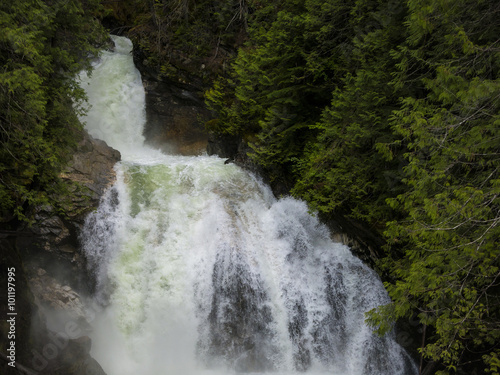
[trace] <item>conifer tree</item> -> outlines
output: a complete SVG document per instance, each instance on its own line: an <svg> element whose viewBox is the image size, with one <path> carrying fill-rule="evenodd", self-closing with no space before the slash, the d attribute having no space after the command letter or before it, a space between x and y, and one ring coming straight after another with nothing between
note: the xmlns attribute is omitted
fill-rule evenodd
<svg viewBox="0 0 500 375"><path fill-rule="evenodd" d="M385 308L385 316L402 317L417 312L421 322L432 329L422 350L423 356L445 363L448 369L439 374L454 373L458 366L470 361L472 356L482 355L487 371L499 373L500 305L498 284L500 261L500 204L499 196L500 180L500 70L498 41L500 4L493 1L478 1L431 2L420 0L408 1L410 11L407 23L409 32L406 43L400 46L395 54L399 61L400 72L395 81L396 86L419 86L420 90L401 99L401 108L393 112L391 123L395 133L402 137L407 149L405 157L409 164L404 169L405 192L388 201L393 208L405 214L405 219L388 223L387 237L392 248L402 248L406 254L400 259L391 259L387 265L398 281L388 287L395 304Z"/></svg>
<svg viewBox="0 0 500 375"><path fill-rule="evenodd" d="M95 17L98 7L98 1L62 0L49 3L31 0L20 0L15 2L8 1L0 3L0 60L2 68L0 75L0 215L3 221L16 217L20 219L27 218L27 208L47 201L48 194L60 190L58 175L67 160L68 149L75 140L75 130L81 128L76 114L83 98L83 92L74 80L76 74L83 68L89 68L89 54L96 53L98 44L103 42L105 35Z"/></svg>
<svg viewBox="0 0 500 375"><path fill-rule="evenodd" d="M357 1L349 13L350 45L343 46L350 49L349 60L342 61L352 68L344 74L340 83L333 92L330 105L323 110L321 120L311 127L319 130L319 135L309 146L297 167L299 179L293 191L297 195L305 199L316 209L324 213L341 212L382 228L388 216L392 214L385 202L386 198L395 196L401 187L397 172L402 163L401 147L394 147L390 150L379 146L391 141L396 142L398 137L393 134L388 120L393 110L397 108L397 99L400 94L391 84L393 71L397 62L389 53L402 39L404 32L402 21L405 11L405 7L391 3L380 5L371 1Z"/></svg>

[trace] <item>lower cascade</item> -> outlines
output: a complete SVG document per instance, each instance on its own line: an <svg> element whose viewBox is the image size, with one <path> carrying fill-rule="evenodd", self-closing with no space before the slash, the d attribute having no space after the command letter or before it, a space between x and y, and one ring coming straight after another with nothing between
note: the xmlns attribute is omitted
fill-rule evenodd
<svg viewBox="0 0 500 375"><path fill-rule="evenodd" d="M130 40L114 36L115 52L103 52L91 77L81 74L81 84L87 91L92 107L84 120L89 134L102 139L122 153L122 161L116 165L117 181L106 193L98 210L87 218L82 237L87 260L96 280L95 300L101 309L94 321L92 354L109 375L144 374L226 374L240 372L286 374L296 373L346 375L410 375L418 373L413 362L390 334L380 338L364 322L365 312L390 301L378 275L351 254L348 247L331 241L328 230L309 212L305 203L291 198L275 199L270 189L251 174L217 157L166 155L145 145L142 133L144 122L144 91L139 73L133 65Z"/></svg>

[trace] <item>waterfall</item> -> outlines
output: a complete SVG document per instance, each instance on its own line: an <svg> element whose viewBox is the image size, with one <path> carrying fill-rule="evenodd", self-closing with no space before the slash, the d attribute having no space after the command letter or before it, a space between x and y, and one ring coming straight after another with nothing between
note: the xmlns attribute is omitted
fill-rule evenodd
<svg viewBox="0 0 500 375"><path fill-rule="evenodd" d="M351 254L348 247L331 241L328 230L309 212L305 203L291 198L275 199L269 188L253 175L217 157L167 155L143 145L144 93L140 77L132 62L130 40L113 36L116 46L115 52L103 52L91 77L81 74L81 85L86 89L92 108L84 119L89 132L121 151L123 160L116 165L117 181L105 194L97 211L88 216L82 235L85 253L97 284L95 299L103 308L94 321L92 354L109 375L139 374L225 374L239 372L290 374L300 372L345 375L409 375L418 373L413 363L391 334L380 339L364 322L364 312L390 301L377 274Z"/></svg>

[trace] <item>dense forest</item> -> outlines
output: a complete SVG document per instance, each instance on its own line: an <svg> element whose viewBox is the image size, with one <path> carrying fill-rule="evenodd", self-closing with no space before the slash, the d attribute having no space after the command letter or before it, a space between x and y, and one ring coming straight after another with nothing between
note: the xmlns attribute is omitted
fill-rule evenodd
<svg viewBox="0 0 500 375"><path fill-rule="evenodd" d="M83 91L75 80L76 76L81 70L90 68L89 56L96 55L109 37L96 17L101 8L99 1L59 1L49 2L30 0L5 1L0 4L0 62L2 66L0 79L0 222L20 221L31 221L33 217L33 207L55 201L67 193L67 185L61 183L59 174L69 159L81 128L77 115L83 110L84 98Z"/></svg>
<svg viewBox="0 0 500 375"><path fill-rule="evenodd" d="M470 372L474 369L499 373L499 317L500 163L500 3L493 1L379 1L363 0L348 2L331 0L277 2L255 10L249 17L249 41L240 48L228 74L217 80L207 95L207 102L217 115L208 125L213 132L241 135L253 148L250 157L274 178L291 174L294 195L307 201L312 208L327 215L340 211L372 228L385 238L386 257L379 263L391 276L386 285L394 303L370 313L369 320L384 333L396 319L416 315L425 327L421 351L423 357L442 363L445 368L440 373ZM484 369L478 362L484 360Z"/></svg>
<svg viewBox="0 0 500 375"><path fill-rule="evenodd" d="M339 213L364 225L385 240L384 255L377 266L386 276L386 285L393 302L368 314L368 321L383 334L399 319L416 318L422 327L420 353L426 362L436 362L436 374L500 373L500 198L500 2L493 0L466 1L394 0L247 0L128 0L99 4L98 0L66 0L44 1L23 0L0 4L0 58L2 62L0 108L0 205L3 221L16 217L29 219L29 208L46 201L58 188L58 177L79 126L76 115L84 96L73 80L77 72L88 67L88 59L105 41L98 19L132 38L137 48L146 55L148 65L166 79L185 80L197 75L207 85L206 102L214 117L205 124L208 133L236 136L251 148L248 157L263 170L270 180L286 179L292 195L302 199L325 218Z"/></svg>

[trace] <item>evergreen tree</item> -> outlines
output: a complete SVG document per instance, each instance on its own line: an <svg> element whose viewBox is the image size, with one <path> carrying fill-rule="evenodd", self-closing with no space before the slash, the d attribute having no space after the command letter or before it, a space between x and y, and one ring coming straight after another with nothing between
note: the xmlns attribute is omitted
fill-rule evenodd
<svg viewBox="0 0 500 375"><path fill-rule="evenodd" d="M405 220L389 222L387 234L391 248L404 248L405 256L401 259L389 259L389 268L398 280L388 288L394 304L384 309L382 315L396 317L409 316L416 310L422 323L433 328L422 350L423 356L446 363L448 370L439 374L451 373L480 353L491 373L499 373L500 303L498 295L500 229L499 225L500 151L500 90L498 37L500 29L498 17L500 6L496 1L481 1L472 3L467 1L439 2L408 0L410 12L407 23L409 32L407 40L395 54L400 61L400 71L395 83L399 86L417 86L421 89L401 99L401 107L393 113L391 123L395 133L402 137L408 148L405 157L409 163L404 169L405 192L389 200L389 204L406 215Z"/></svg>
<svg viewBox="0 0 500 375"><path fill-rule="evenodd" d="M21 0L14 2L3 2L0 6L0 60L2 68L0 76L0 216L4 221L13 217L26 218L28 207L46 202L48 194L60 190L58 175L67 159L68 148L75 139L75 132L80 126L74 108L81 109L83 93L74 80L75 75L83 68L89 68L88 54L96 53L97 42L103 42L104 34L95 16L98 6L98 1L61 0L49 3L31 0Z"/></svg>
<svg viewBox="0 0 500 375"><path fill-rule="evenodd" d="M248 15L250 4L244 0L230 0L218 1L204 0L200 1L178 0L122 0L124 1L104 3L112 16L121 23L137 49L141 50L146 57L145 62L151 72L159 72L158 77L187 83L194 77L204 79L206 83L212 79L217 74L223 71L226 61L234 54L236 49L245 39Z"/></svg>
<svg viewBox="0 0 500 375"><path fill-rule="evenodd" d="M232 66L232 72L229 79L222 78L207 94L207 105L217 113L218 118L208 124L208 130L217 132L242 135L248 139L253 150L252 159L269 171L281 170L290 175L295 161L302 157L304 146L318 133L311 125L320 119L321 112L330 99L331 90L339 84L350 52L346 46L350 36L343 32L346 27L346 17L351 7L339 1L292 1L281 2L257 9L249 19L250 41L246 47L240 48L238 56ZM271 172L271 178L278 177Z"/></svg>
<svg viewBox="0 0 500 375"><path fill-rule="evenodd" d="M319 130L319 135L309 146L297 167L299 179L293 191L297 195L304 198L316 209L325 213L340 212L383 228L386 219L392 215L389 208L385 203L386 198L395 196L402 186L397 173L402 163L401 146L394 146L389 149L380 146L389 142L395 143L399 137L393 134L388 120L393 110L397 108L397 99L400 94L391 83L396 61L389 52L402 40L404 29L401 21L405 13L405 7L393 2L378 4L372 1L357 1L349 13L348 29L352 37L349 45L344 45L349 51L349 58L341 61L351 68L342 76L341 83L333 92L331 104L323 110L321 120L311 127Z"/></svg>
<svg viewBox="0 0 500 375"><path fill-rule="evenodd" d="M391 328L391 320L416 314L428 329L421 355L447 365L448 371L478 369L499 373L500 364L497 344L500 334L498 288L499 266L499 114L500 99L498 42L500 3L490 0L476 1L416 0L386 2L375 0L359 0L349 3L338 0L280 1L269 7L257 8L249 19L251 42L240 50L229 77L220 79L207 94L207 102L218 116L206 126L212 132L240 135L252 144L254 161L273 173L278 169L293 174L296 183L292 193L307 200L312 207L327 214L338 213L346 214L369 225L388 240L385 269L393 283L387 286L394 303L370 313L370 323L379 324L381 332ZM478 352L485 365L478 365Z"/></svg>

